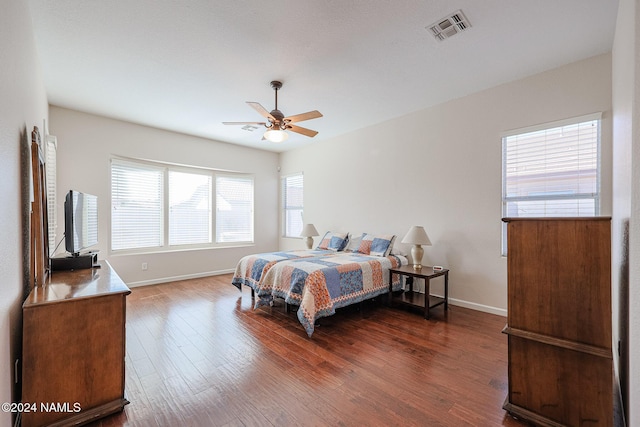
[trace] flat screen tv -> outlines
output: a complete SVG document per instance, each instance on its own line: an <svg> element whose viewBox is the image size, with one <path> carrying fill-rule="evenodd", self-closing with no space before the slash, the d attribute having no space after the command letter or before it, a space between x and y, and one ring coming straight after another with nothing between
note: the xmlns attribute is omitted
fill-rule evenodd
<svg viewBox="0 0 640 427"><path fill-rule="evenodd" d="M98 220L97 197L93 195L72 190L66 194L64 206L65 228L65 249L73 256L79 256L81 252L98 243Z"/></svg>

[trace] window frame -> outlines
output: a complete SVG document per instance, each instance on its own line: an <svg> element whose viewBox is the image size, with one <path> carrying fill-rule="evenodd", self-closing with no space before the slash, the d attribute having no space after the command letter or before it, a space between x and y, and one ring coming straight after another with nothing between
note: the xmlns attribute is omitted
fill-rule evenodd
<svg viewBox="0 0 640 427"><path fill-rule="evenodd" d="M501 183L502 187L501 202L501 209L502 217L509 217L508 212L508 203L515 201L549 201L585 199L594 199L594 216L600 215L602 194L601 191L602 184L601 180L602 166L602 113L599 112L590 114L542 124L511 130L501 134L502 150L502 172ZM507 147L506 149L507 138L530 133L554 129L566 126L577 125L595 120L597 123L596 159L595 188L593 193L555 194L550 194L535 196L515 196L507 197ZM501 251L502 256L507 256L507 230L506 223L502 222ZM541 217L552 217L552 215L542 215Z"/></svg>
<svg viewBox="0 0 640 427"><path fill-rule="evenodd" d="M113 249L113 189L110 188L109 227L109 253L115 255L151 253L177 252L187 250L197 250L249 246L255 243L255 175L250 173L235 172L231 171L161 162L136 159L115 156L110 159L110 186L113 184L113 163L123 163L133 167L138 166L142 168L157 168L162 170L161 207L162 205L161 245L152 247L135 248ZM169 171L181 173L189 173L210 176L210 183L209 195L211 202L211 212L209 225L210 229L210 242L206 243L169 244ZM218 176L246 178L251 181L253 187L251 205L252 212L251 219L251 240L235 242L216 242L216 212L217 214L216 199L216 184Z"/></svg>

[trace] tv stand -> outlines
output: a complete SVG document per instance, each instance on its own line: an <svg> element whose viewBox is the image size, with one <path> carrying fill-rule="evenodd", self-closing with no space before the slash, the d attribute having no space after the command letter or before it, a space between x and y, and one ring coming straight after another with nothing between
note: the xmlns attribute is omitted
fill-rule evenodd
<svg viewBox="0 0 640 427"><path fill-rule="evenodd" d="M124 394L125 385L126 297L131 291L107 262L103 260L104 268L53 272L44 286L34 288L23 305L22 402L26 405L36 405L36 408L22 413L22 427L59 426L83 425L102 417L122 410L129 403ZM46 411L45 406L57 404L58 410Z"/></svg>
<svg viewBox="0 0 640 427"><path fill-rule="evenodd" d="M51 270L54 271L96 268L100 266L97 261L98 257L98 252L89 252L85 254L69 255L54 257L50 259L51 263Z"/></svg>

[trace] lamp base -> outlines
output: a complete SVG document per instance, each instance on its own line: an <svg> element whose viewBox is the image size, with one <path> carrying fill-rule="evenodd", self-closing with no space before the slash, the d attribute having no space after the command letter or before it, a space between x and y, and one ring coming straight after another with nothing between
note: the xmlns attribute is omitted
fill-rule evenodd
<svg viewBox="0 0 640 427"><path fill-rule="evenodd" d="M421 264L424 253L424 251L421 245L415 244L411 249L411 254L413 262L413 267L415 270L419 270L423 269Z"/></svg>
<svg viewBox="0 0 640 427"><path fill-rule="evenodd" d="M308 237L305 238L305 242L307 247L307 249L312 249L313 243L313 237L308 236Z"/></svg>

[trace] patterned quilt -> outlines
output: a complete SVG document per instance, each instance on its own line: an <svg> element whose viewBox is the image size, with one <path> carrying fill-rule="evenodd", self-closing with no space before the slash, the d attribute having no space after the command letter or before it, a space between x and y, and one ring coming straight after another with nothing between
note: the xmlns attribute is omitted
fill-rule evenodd
<svg viewBox="0 0 640 427"><path fill-rule="evenodd" d="M281 261L303 258L331 256L337 253L330 250L310 249L312 250L301 250L277 252L265 253L250 255L243 257L238 263L232 280L232 284L241 290L242 285L249 286L256 291L264 272L268 271L272 266Z"/></svg>
<svg viewBox="0 0 640 427"><path fill-rule="evenodd" d="M363 301L388 292L389 288L389 268L409 264L404 256L392 255L385 257L340 252L330 257L300 258L277 263L264 273L262 279L255 289L258 296L255 307L270 304L274 297L280 297L290 304L299 305L298 318L309 336L313 334L315 321L320 318L335 314L335 309ZM400 277L393 275L393 289L398 290L401 286Z"/></svg>

